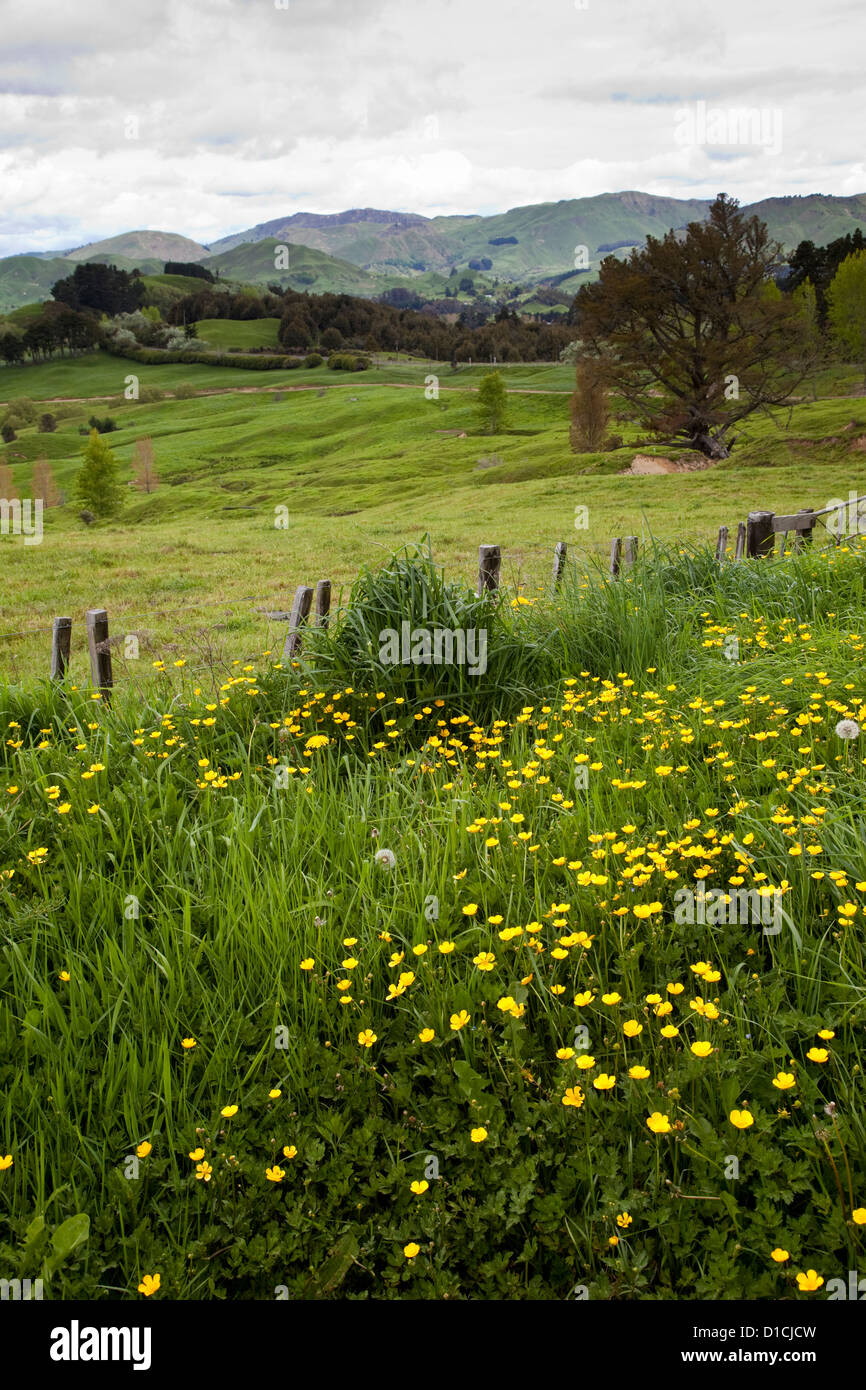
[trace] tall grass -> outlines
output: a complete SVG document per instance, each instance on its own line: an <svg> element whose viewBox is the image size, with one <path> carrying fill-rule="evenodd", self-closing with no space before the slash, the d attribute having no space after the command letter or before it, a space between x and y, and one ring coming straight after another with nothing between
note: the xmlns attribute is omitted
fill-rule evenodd
<svg viewBox="0 0 866 1390"><path fill-rule="evenodd" d="M838 717L861 718L864 600L861 552L717 567L707 552L654 547L623 582L569 580L555 600L518 607L447 584L427 555L403 553L359 581L331 630L312 639L299 669L240 672L213 698L188 684L164 703L139 704L120 691L111 710L71 687L0 687L3 775L0 782L0 1152L15 1159L0 1175L3 1268L39 1274L58 1224L86 1212L90 1235L48 1278L50 1296L133 1296L143 1273L160 1272L168 1297L327 1296L318 1274L339 1251L344 1291L356 1296L563 1298L581 1281L599 1298L799 1297L792 1272L817 1267L826 1278L856 1266L863 1238L851 1212L866 1204L861 1102L866 856L863 749L833 733ZM416 625L487 623L496 676L379 663L378 633L406 619ZM784 891L785 928L676 921L674 896L701 864L721 886L751 858L746 877ZM587 1025L592 1070L555 1054L574 1045L577 1025ZM672 1000L679 1036L664 1037L654 996ZM420 1197L409 1191L434 1155L441 1174ZM683 1127L656 1137L645 1122L656 1109ZM832 1031L826 1064L808 1059L819 1030ZM214 1171L205 1183L189 1155L202 1147ZM735 1131L729 1113L750 1106L755 1126ZM566 1086L585 1090L579 1109L562 1105ZM716 1020L688 1007L697 995L718 1009ZM794 1090L774 1090L774 1074L794 1071ZM389 989L407 969L416 979L389 1001ZM617 1076L610 1093L592 1086L601 1070ZM721 1177L731 1153L740 1161L737 1181ZM823 1140L812 1121L834 1102ZM769 1260L776 1245L791 1250L790 1267ZM702 1061L689 1048L703 1038L715 1049ZM718 969L717 981L693 973L702 961ZM725 638L737 637L739 660L725 657ZM464 1008L471 1022L454 1031L450 1017ZM646 1082L627 1075L639 1061L651 1072ZM582 930L592 943L556 944ZM672 880L652 862L664 850ZM673 1200L672 1190L714 1200Z"/></svg>

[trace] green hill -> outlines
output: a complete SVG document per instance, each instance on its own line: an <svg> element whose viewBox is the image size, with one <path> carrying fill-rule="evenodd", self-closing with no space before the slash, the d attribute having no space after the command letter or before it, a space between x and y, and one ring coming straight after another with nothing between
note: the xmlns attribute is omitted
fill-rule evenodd
<svg viewBox="0 0 866 1390"><path fill-rule="evenodd" d="M443 297L452 267L485 280L531 284L561 280L565 289L576 289L575 249L584 246L592 275L605 254L625 254L649 235L659 236L706 216L710 200L660 197L634 190L518 207L493 216L461 215L434 217L359 208L331 215L300 213L270 221L220 239L211 248L173 233L134 230L55 257L25 254L0 259L0 312L45 299L53 283L83 261L110 261L122 269L138 268L146 275L160 276L166 259L197 261L220 273L221 280L260 287L274 282L293 289L375 296L392 287L409 287L428 298ZM866 193L844 197L812 194L766 198L743 209L766 220L771 233L789 250L806 238L822 245L866 223ZM274 252L278 246L289 246L289 268L277 270ZM472 260L484 263L483 271L468 268Z"/></svg>
<svg viewBox="0 0 866 1390"><path fill-rule="evenodd" d="M25 254L0 259L0 314L21 306L40 303L50 296L51 287L59 279L70 273L75 267L68 261L61 258L45 258Z"/></svg>
<svg viewBox="0 0 866 1390"><path fill-rule="evenodd" d="M816 194L799 197L773 197L750 205L748 210L766 222L771 234L789 250L793 249L803 240L811 240L817 245L823 245L860 227L866 230L866 194L838 197Z"/></svg>
<svg viewBox="0 0 866 1390"><path fill-rule="evenodd" d="M642 243L647 234L658 236L706 216L711 200L668 198L630 190L514 208L499 214L431 217L360 208L329 216L301 213L268 222L213 243L214 253L272 239L298 241L381 276L393 285L396 271L404 284L424 272L447 274L452 266L464 270L470 259L490 258L492 276L536 282L572 270L577 246L586 246L591 267L612 250ZM773 235L791 250L803 238L825 243L866 222L866 194L847 197L811 194L797 197L771 197L744 209L766 219Z"/></svg>
<svg viewBox="0 0 866 1390"><path fill-rule="evenodd" d="M65 253L65 258L74 261L102 261L120 265L120 257L142 267L144 261L159 263L160 269L167 260L194 262L201 261L209 254L208 249L199 243L177 233L158 231L138 230L121 234L83 246Z"/></svg>
<svg viewBox="0 0 866 1390"><path fill-rule="evenodd" d="M223 278L259 286L274 282L296 290L308 290L313 293L346 293L361 296L372 296L381 293L390 283L360 269L355 265L310 247L270 237L254 243L247 243L208 258L202 263ZM276 269L277 247L288 246L288 269Z"/></svg>

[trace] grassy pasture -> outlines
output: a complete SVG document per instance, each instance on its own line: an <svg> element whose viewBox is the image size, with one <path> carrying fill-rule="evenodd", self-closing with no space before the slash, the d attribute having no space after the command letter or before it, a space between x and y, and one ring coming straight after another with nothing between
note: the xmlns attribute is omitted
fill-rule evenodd
<svg viewBox="0 0 866 1390"><path fill-rule="evenodd" d="M485 368L386 361L369 372L349 374L320 369L259 373L195 366L144 367L97 353L85 359L4 371L0 377L4 397L63 398L55 434L26 430L0 452L22 497L29 495L34 460L49 457L58 486L70 497L84 439L79 432L91 413L113 416L120 428L108 438L128 478L135 439L152 436L160 485L149 497L132 490L117 522L84 528L71 504L46 512L43 544L25 547L20 538L0 537L7 583L0 597L0 632L45 627L62 611L80 620L85 607L105 605L117 636L134 630L150 660L208 649L208 660L226 661L280 643L284 628L269 625L257 609L288 607L295 584L330 576L338 590L352 581L360 565L429 533L437 559L455 574L473 577L479 543L495 540L503 547L505 578L532 593L548 584L553 544L565 538L579 567L605 551L613 534L711 539L721 523L732 527L754 505L784 511L863 491L865 452L854 445L866 431L866 407L856 395L856 372L837 371L814 383L817 400L805 399L777 423L754 421L731 460L706 471L655 477L621 476L636 452L637 429L618 421L626 445L613 453L575 457L568 447L566 402L572 374L565 365L504 367L511 396L508 432L492 437L478 433L473 394ZM46 633L0 641L3 669L16 678L46 669ZM144 403L123 400L123 378L133 366L143 386L171 393L182 380L206 395ZM74 628L74 671L83 679L83 628ZM424 381L433 370L440 380L439 400L425 400ZM588 529L575 530L578 506L588 508ZM277 507L287 508L288 528L275 527ZM144 677L142 662L118 678Z"/></svg>

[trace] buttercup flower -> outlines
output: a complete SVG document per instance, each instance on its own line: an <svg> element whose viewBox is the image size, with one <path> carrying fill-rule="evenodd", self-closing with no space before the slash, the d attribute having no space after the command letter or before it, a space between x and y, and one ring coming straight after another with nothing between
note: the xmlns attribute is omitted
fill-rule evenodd
<svg viewBox="0 0 866 1390"><path fill-rule="evenodd" d="M583 1105L585 1097L583 1092L580 1087L576 1086L567 1088L562 1098L562 1105L569 1107L579 1108Z"/></svg>
<svg viewBox="0 0 866 1390"><path fill-rule="evenodd" d="M671 1132L672 1127L668 1116L660 1112L655 1112L648 1117L646 1123L652 1132L658 1134L666 1134Z"/></svg>
<svg viewBox="0 0 866 1390"><path fill-rule="evenodd" d="M732 1124L737 1128L743 1130L751 1126L754 1122L754 1116L746 1109L735 1109L730 1112L729 1119Z"/></svg>

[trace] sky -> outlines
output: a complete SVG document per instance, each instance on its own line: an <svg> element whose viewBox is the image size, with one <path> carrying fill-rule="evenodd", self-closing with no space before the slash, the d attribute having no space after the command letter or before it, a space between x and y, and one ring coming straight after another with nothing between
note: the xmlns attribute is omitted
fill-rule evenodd
<svg viewBox="0 0 866 1390"><path fill-rule="evenodd" d="M527 204L630 189L677 197L712 197L722 189L746 204L773 195L866 192L863 52L866 22L862 0L569 0L132 0L0 0L0 254L69 249L132 229L175 231L205 244L268 219L302 211L329 213L360 206L419 213L492 213Z"/></svg>

